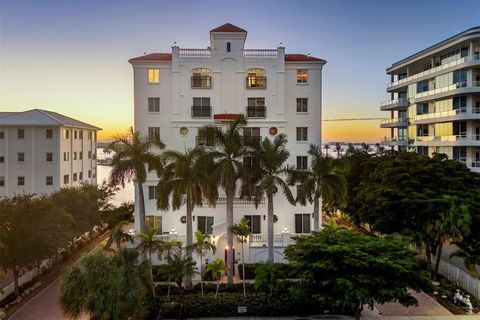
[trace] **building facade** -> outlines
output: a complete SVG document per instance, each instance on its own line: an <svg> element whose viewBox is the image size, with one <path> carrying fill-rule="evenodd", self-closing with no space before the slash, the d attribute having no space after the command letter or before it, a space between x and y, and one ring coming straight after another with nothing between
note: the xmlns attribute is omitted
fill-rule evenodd
<svg viewBox="0 0 480 320"><path fill-rule="evenodd" d="M480 27L474 27L434 45L393 64L387 71L391 78L391 83L386 87L391 99L381 103L381 110L390 112L390 119L383 121L381 127L390 129L389 138L385 139L384 143L397 149L412 150L427 155L435 153L445 153L449 158L463 162L474 171L480 172Z"/></svg>
<svg viewBox="0 0 480 320"><path fill-rule="evenodd" d="M78 186L83 182L96 184L96 133L99 128L65 116L57 113L38 109L21 112L0 112L0 197L10 197L23 194L49 194L63 187Z"/></svg>
<svg viewBox="0 0 480 320"><path fill-rule="evenodd" d="M210 30L210 46L205 49L184 49L174 45L170 53L158 53L148 54L128 60L133 65L134 83L135 129L148 136L159 136L168 148L182 151L199 145L213 147L212 143L198 138L198 130L205 125L213 125L226 128L234 115L244 114L249 123L243 130L243 135L251 139L273 138L282 132L288 136L289 165L307 166L307 151L310 143L321 144L322 68L326 61L303 54L285 54L285 48L267 49L245 49L247 31L229 24ZM282 254L286 233L309 233L312 225L312 206L291 206L280 192L275 197L275 214L277 218L275 225L276 259L283 259ZM154 172L150 172L144 187L147 224L158 229L158 233L167 237L171 235L182 238L186 233L185 209L172 212L158 211L156 205L156 189L158 178ZM266 260L266 203L262 202L256 210L252 202L236 197L234 204L234 223L238 223L244 215L249 220L252 232L249 248L257 246L259 250L249 253L251 261ZM213 208L206 206L193 209L193 231L199 230L210 235L219 248L226 246L226 196L221 193L217 206Z"/></svg>

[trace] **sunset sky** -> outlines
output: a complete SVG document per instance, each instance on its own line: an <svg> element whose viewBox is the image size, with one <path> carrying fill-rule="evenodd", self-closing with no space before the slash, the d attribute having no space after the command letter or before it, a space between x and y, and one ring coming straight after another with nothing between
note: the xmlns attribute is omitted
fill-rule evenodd
<svg viewBox="0 0 480 320"><path fill-rule="evenodd" d="M388 117L387 113L379 111L380 102L387 99L386 84L390 81L384 70L396 61L469 28L480 25L480 0L437 1L345 1L341 0L321 1L126 1L48 1L0 0L0 111L22 111L34 108L42 108L62 113L103 128L99 135L100 139L108 138L114 133L123 131L133 124L133 93L132 66L126 61L131 57L154 52L170 52L174 40L182 48L206 48L209 44L208 30L228 22L248 30L246 48L276 48L282 41L287 53L307 53L327 60L323 75L324 119L371 117ZM387 130L380 129L378 121L323 122L323 139L333 141L376 141L387 134Z"/></svg>

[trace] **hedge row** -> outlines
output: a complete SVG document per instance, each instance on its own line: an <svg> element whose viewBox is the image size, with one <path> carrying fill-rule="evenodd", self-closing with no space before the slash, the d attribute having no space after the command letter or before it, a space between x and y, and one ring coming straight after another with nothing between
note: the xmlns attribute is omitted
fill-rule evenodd
<svg viewBox="0 0 480 320"><path fill-rule="evenodd" d="M275 263L275 264L280 266L284 278L294 279L299 277L297 273L292 266L284 263ZM260 263L246 263L245 266L245 279L253 280L256 276L256 269L259 265L263 265ZM243 271L242 264L239 264L238 267L239 275L242 280L243 278Z"/></svg>

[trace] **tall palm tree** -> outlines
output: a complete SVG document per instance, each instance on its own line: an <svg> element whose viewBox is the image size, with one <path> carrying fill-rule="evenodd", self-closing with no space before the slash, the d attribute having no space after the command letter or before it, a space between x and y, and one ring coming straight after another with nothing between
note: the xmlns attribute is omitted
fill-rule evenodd
<svg viewBox="0 0 480 320"><path fill-rule="evenodd" d="M192 248L200 257L200 276L201 290L202 298L204 294L203 285L203 278L204 274L203 263L203 256L205 251L208 251L207 252L211 250L213 254L215 254L216 248L210 241L207 235L202 233L199 229L195 234L196 242L192 244Z"/></svg>
<svg viewBox="0 0 480 320"><path fill-rule="evenodd" d="M289 157L289 153L286 147L287 141L285 134L278 134L273 141L266 138L255 147L252 155L255 160L249 171L251 179L251 190L245 192L252 195L256 208L265 195L267 199L267 227L268 259L269 263L274 261L273 239L274 235L274 206L273 197L280 187L288 201L295 205L295 200L288 184L284 181L283 177L288 173L285 164Z"/></svg>
<svg viewBox="0 0 480 320"><path fill-rule="evenodd" d="M224 131L220 128L212 126L206 126L199 131L199 136L209 139L214 139L216 145L215 149L208 154L216 161L211 172L211 176L226 193L226 216L227 238L227 255L228 277L228 283L233 283L234 262L233 251L233 235L230 230L233 224L233 209L234 199L237 192L237 181L244 179L246 175L242 161L245 154L243 138L241 134L241 130L247 123L243 116L240 116L231 122L228 129Z"/></svg>
<svg viewBox="0 0 480 320"><path fill-rule="evenodd" d="M153 279L152 261L151 258L153 252L159 249L162 241L155 237L157 229L152 228L146 232L140 232L138 235L140 242L137 248L143 256L148 255L149 264L150 270L150 277L152 288L152 294L155 299L156 296L155 291L155 287Z"/></svg>
<svg viewBox="0 0 480 320"><path fill-rule="evenodd" d="M192 254L191 250L193 242L192 221L192 216L195 206L202 206L204 199L211 203L215 203L217 198L218 190L214 182L209 178L208 171L212 164L212 158L207 156L203 148L197 147L184 152L172 151L165 151L162 156L165 165L163 175L158 184L157 207L162 210L168 210L170 207L170 202L173 210L178 210L184 204L186 208L186 240L187 256L192 258ZM191 284L191 279L187 279L187 289Z"/></svg>
<svg viewBox="0 0 480 320"><path fill-rule="evenodd" d="M340 144L340 143L337 142L335 146L335 150L337 153L337 158L340 158L341 157L341 153L343 150L343 149Z"/></svg>
<svg viewBox="0 0 480 320"><path fill-rule="evenodd" d="M123 230L125 225L126 225L130 222L126 221L120 221L122 222L118 223L112 233L111 233L105 246L105 248L111 248L113 243L114 244L115 244L117 252L121 251L121 243L126 242L134 243L134 239L132 235L128 233Z"/></svg>
<svg viewBox="0 0 480 320"><path fill-rule="evenodd" d="M250 233L250 229L248 224L248 220L244 217L239 224L234 224L231 229L233 234L237 237L237 239L241 244L242 266L243 282L243 289L244 297L246 297L246 289L245 268L244 246L246 242Z"/></svg>
<svg viewBox="0 0 480 320"><path fill-rule="evenodd" d="M328 157L329 156L328 152L330 148L330 145L329 144L325 144L324 146L325 152L325 157Z"/></svg>
<svg viewBox="0 0 480 320"><path fill-rule="evenodd" d="M127 134L114 136L114 141L109 144L107 150L114 152L112 159L112 168L109 179L111 185L122 185L123 188L126 181L134 180L137 186L139 193L139 228L141 232L146 232L145 217L145 203L143 185L146 181L147 173L146 166L156 169L158 174L161 162L157 154L153 152L154 148L161 149L165 148L164 143L157 137L142 137L138 131L134 131L132 127Z"/></svg>
<svg viewBox="0 0 480 320"><path fill-rule="evenodd" d="M212 274L216 282L216 289L215 298L216 300L218 294L220 282L221 275L226 272L227 272L227 269L222 259L217 258L208 265L207 270L209 270Z"/></svg>
<svg viewBox="0 0 480 320"><path fill-rule="evenodd" d="M288 182L291 186L300 181L300 185L298 189L297 200L301 205L306 205L307 201L314 204L314 231L319 231L321 227L321 216L322 198L328 201L338 200L341 203L345 201L347 187L345 175L347 172L347 167L342 160L322 156L321 147L311 144L308 153L311 158L311 165L309 170L292 170L289 175Z"/></svg>

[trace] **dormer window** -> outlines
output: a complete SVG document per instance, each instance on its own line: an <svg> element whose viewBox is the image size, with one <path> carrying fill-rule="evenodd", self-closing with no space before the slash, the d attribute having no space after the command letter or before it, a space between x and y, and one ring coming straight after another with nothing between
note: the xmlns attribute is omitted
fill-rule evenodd
<svg viewBox="0 0 480 320"><path fill-rule="evenodd" d="M193 88L211 88L211 81L210 70L209 68L199 67L201 68L196 68L192 69L191 86Z"/></svg>
<svg viewBox="0 0 480 320"><path fill-rule="evenodd" d="M231 52L231 43L229 42L227 42L227 49L226 47L227 52Z"/></svg>
<svg viewBox="0 0 480 320"><path fill-rule="evenodd" d="M267 80L265 74L265 69L259 68L249 68L247 72L246 83L246 84L247 89L254 88L266 89L266 82Z"/></svg>

